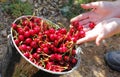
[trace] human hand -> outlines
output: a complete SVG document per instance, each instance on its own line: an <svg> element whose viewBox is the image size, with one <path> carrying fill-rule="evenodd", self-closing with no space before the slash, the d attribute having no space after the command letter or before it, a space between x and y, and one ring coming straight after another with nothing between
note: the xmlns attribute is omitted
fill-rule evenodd
<svg viewBox="0 0 120 77"><path fill-rule="evenodd" d="M118 10L120 7L119 3L118 5L116 1L112 2L108 1L99 1L97 2L93 2L86 4L81 4L81 7L85 9L93 9L91 11L81 14L71 19L71 23L75 21L79 21L81 25L85 25L88 26L89 22L94 22L96 24L102 21L103 20L114 17L120 17L120 10Z"/></svg>
<svg viewBox="0 0 120 77"><path fill-rule="evenodd" d="M119 33L120 31L120 18L110 18L112 19L108 19L101 22L96 25L93 29L86 32L86 36L85 37L78 40L76 44L80 44L86 42L95 40L97 46L98 45L99 47L101 40L102 40L109 37L114 35L115 34Z"/></svg>

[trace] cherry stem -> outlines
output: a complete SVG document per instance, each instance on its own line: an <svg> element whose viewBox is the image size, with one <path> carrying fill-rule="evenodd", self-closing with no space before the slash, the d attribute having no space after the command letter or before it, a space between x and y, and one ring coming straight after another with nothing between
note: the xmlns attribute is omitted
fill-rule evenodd
<svg viewBox="0 0 120 77"><path fill-rule="evenodd" d="M17 31L12 28L13 32L15 33L14 38L15 40L17 38L18 34L19 33L15 32Z"/></svg>
<svg viewBox="0 0 120 77"><path fill-rule="evenodd" d="M23 20L22 22L22 19L18 20L21 22L18 24L22 24Z"/></svg>
<svg viewBox="0 0 120 77"><path fill-rule="evenodd" d="M45 56L50 57L50 56L44 53L39 54Z"/></svg>
<svg viewBox="0 0 120 77"><path fill-rule="evenodd" d="M45 21L41 20L41 30L39 31L43 32L43 28L44 22Z"/></svg>
<svg viewBox="0 0 120 77"><path fill-rule="evenodd" d="M70 52L69 56L72 56L72 51L75 46L75 44L72 40L71 42L69 42L68 41L67 46L69 49L68 51Z"/></svg>
<svg viewBox="0 0 120 77"><path fill-rule="evenodd" d="M29 22L35 15L34 12L33 15L29 18Z"/></svg>
<svg viewBox="0 0 120 77"><path fill-rule="evenodd" d="M50 28L53 27L51 28L55 27L53 28L58 29L61 28L55 24L54 24L51 22L47 20L46 21L48 22L46 22L49 26L50 24Z"/></svg>
<svg viewBox="0 0 120 77"><path fill-rule="evenodd" d="M45 67L45 64L43 59L41 57L40 60L42 64L43 67Z"/></svg>

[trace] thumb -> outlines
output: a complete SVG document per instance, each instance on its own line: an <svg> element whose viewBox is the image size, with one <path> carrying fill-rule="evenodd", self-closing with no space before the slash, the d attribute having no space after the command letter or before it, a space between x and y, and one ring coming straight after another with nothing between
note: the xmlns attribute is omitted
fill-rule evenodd
<svg viewBox="0 0 120 77"><path fill-rule="evenodd" d="M101 41L103 40L103 35L100 34L96 39L96 45L99 46Z"/></svg>
<svg viewBox="0 0 120 77"><path fill-rule="evenodd" d="M81 4L81 7L85 9L89 9L96 8L99 6L100 2L90 2L92 3L85 4Z"/></svg>
<svg viewBox="0 0 120 77"><path fill-rule="evenodd" d="M80 44L88 41L90 39L87 37L83 37L85 38L82 38L78 40L77 40L76 44Z"/></svg>

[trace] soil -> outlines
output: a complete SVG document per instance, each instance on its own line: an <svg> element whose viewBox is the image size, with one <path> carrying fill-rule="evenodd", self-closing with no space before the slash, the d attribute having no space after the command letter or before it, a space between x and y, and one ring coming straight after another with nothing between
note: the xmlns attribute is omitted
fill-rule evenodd
<svg viewBox="0 0 120 77"><path fill-rule="evenodd" d="M16 48L11 48L11 45L9 45L10 40L9 42L8 36L10 33L10 25L13 21L15 19L13 19L9 16L6 14L4 14L0 9L0 72L3 76L4 77L120 77L120 72L115 71L110 69L106 63L105 64L104 57L105 53L116 50L120 50L120 35L117 35L110 38L106 39L102 42L100 46L96 46L94 42L85 43L81 45L80 46L82 50L82 53L80 53L81 61L80 65L77 69L72 72L68 74L62 75L55 75L49 74L40 70L36 68L30 64L24 59L21 56L15 49ZM41 15L46 18L49 19L57 24L60 23L68 26L65 27L68 27L69 23L69 20L63 16L61 14L58 10L58 7L57 9L55 8L57 10L53 10L56 14L56 16L52 16L52 18L51 19L50 14L47 16L43 14L38 14L38 16L42 16ZM41 11L40 9L39 12ZM59 0L55 0L57 1Z"/></svg>

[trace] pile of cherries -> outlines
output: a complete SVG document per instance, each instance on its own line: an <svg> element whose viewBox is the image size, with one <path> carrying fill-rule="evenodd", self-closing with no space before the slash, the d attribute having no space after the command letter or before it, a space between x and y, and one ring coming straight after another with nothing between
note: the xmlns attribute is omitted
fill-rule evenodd
<svg viewBox="0 0 120 77"><path fill-rule="evenodd" d="M80 25L78 21L72 23L72 27L68 30L66 28L62 28L58 27L54 24L49 21L39 17L34 16L32 17L24 17L18 20L14 23L12 23L12 33L14 40L14 41L16 45L26 58L27 58L32 62L37 65L43 68L51 71L58 72L68 71L72 69L77 63L76 50L76 46L75 44L78 39L85 37L85 32L82 25ZM90 24L91 28L93 28L95 26L92 22L92 24Z"/></svg>

